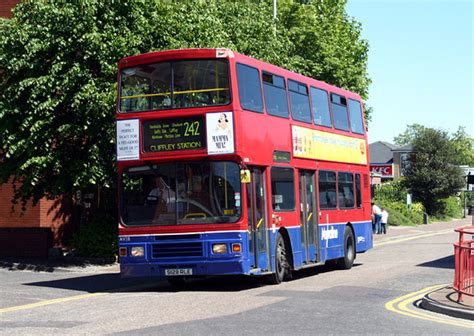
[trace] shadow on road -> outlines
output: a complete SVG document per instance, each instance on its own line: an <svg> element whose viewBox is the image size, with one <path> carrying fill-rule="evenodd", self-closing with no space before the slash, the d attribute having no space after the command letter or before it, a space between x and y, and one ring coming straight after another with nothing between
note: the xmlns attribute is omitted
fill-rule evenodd
<svg viewBox="0 0 474 336"><path fill-rule="evenodd" d="M195 278L187 280L185 286L177 288L170 286L166 280L161 278L142 278L122 279L119 273L105 273L93 275L78 276L55 280L26 283L23 285L56 288L91 293L110 292L165 292L188 291L240 291L255 288L263 285L260 278L249 277L245 276L226 276L202 278Z"/></svg>
<svg viewBox="0 0 474 336"><path fill-rule="evenodd" d="M71 269L84 268L90 266L107 266L112 265L115 263L114 259L108 258L97 258L93 260L85 258L69 258L47 259L21 258L0 258L0 268L10 271L24 271L24 270L36 272L41 272L54 273L59 267L63 270Z"/></svg>
<svg viewBox="0 0 474 336"><path fill-rule="evenodd" d="M454 255L450 255L452 256L449 256L434 260L420 264L416 265L418 266L423 267L440 268L449 269L454 269L455 262L454 257Z"/></svg>
<svg viewBox="0 0 474 336"><path fill-rule="evenodd" d="M31 286L46 287L93 293L108 292L173 292L180 291L233 292L242 291L269 285L268 281L266 277L240 276L216 276L212 277L187 279L183 286L176 287L170 286L165 279L157 278L142 278L122 279L119 273L105 273L81 276L77 276L77 273L62 273L67 277L61 279L45 281L25 283L26 286ZM324 265L293 272L293 280L301 279L332 271L336 268L331 265ZM354 264L355 268L361 264Z"/></svg>

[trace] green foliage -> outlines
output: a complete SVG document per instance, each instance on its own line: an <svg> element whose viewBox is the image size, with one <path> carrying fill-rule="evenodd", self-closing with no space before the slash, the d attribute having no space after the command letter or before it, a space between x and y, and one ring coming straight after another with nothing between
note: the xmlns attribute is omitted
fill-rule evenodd
<svg viewBox="0 0 474 336"><path fill-rule="evenodd" d="M117 236L118 232L116 219L112 216L99 216L89 224L82 227L79 232L74 235L71 241L71 245L74 249L77 256L86 257L113 257L117 255L118 247Z"/></svg>
<svg viewBox="0 0 474 336"><path fill-rule="evenodd" d="M453 144L455 153L455 157L454 162L459 165L467 165L474 168L474 138L470 137L466 132L464 127L459 127L457 131L452 135L451 140Z"/></svg>
<svg viewBox="0 0 474 336"><path fill-rule="evenodd" d="M412 143L414 152L410 157L410 163L407 168L406 173L406 184L411 191L416 201L422 202L429 214L432 215L437 213L441 210L438 200L455 195L464 185L464 180L461 170L455 164L455 149L446 132L429 128L425 128L418 133Z"/></svg>
<svg viewBox="0 0 474 336"><path fill-rule="evenodd" d="M407 125L407 127L405 131L394 138L394 142L396 145L403 146L407 145L412 144L415 139L423 132L426 130L426 127L422 125L418 124L414 123L416 124Z"/></svg>
<svg viewBox="0 0 474 336"><path fill-rule="evenodd" d="M12 178L22 182L16 193L17 199L38 201L42 196L53 197L82 188L111 186L115 170L114 151L114 123L117 62L122 57L156 50L203 47L225 47L357 92L366 100L370 81L367 72L368 43L361 38L361 25L345 13L345 0L323 0L302 4L297 1L280 0L278 18L275 22L272 17L272 3L268 1L234 1L228 0L198 1L139 1L85 0L65 2L61 0L40 1L26 0L16 6L12 20L0 20L0 149L2 164L0 168L0 184Z"/></svg>
<svg viewBox="0 0 474 336"><path fill-rule="evenodd" d="M460 197L452 196L447 198L441 199L436 202L436 210L433 214L434 217L439 220L445 220L454 218L458 218L462 217L463 205L461 202Z"/></svg>
<svg viewBox="0 0 474 336"><path fill-rule="evenodd" d="M406 188L402 179L398 179L398 180L387 182L383 184L374 190L374 200L380 201L397 202L406 203L406 196L408 192L407 188Z"/></svg>
<svg viewBox="0 0 474 336"><path fill-rule="evenodd" d="M407 216L405 212L399 209L405 205L398 203L389 203L387 204L381 204L382 207L386 209L389 214L388 222L388 226L415 226L422 223L422 221L413 221L410 216Z"/></svg>

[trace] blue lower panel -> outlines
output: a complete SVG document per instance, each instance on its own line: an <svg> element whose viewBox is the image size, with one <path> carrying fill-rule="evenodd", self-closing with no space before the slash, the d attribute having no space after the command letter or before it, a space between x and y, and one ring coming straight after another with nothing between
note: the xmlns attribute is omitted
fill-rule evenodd
<svg viewBox="0 0 474 336"><path fill-rule="evenodd" d="M149 276L164 277L166 269L191 269L193 275L249 274L250 266L248 255L248 236L246 232L225 232L223 233L206 233L181 235L139 236L121 236L119 240L119 247L127 247L127 257L120 257L120 264L122 277L134 277ZM214 254L212 250L212 244L226 244L228 253ZM132 247L144 248L144 257L131 257ZM241 253L232 253L232 244L241 244Z"/></svg>
<svg viewBox="0 0 474 336"><path fill-rule="evenodd" d="M368 222L364 222L353 224L354 229L355 233L356 247L356 251L359 253L364 252L373 247L372 224L369 220Z"/></svg>
<svg viewBox="0 0 474 336"><path fill-rule="evenodd" d="M320 250L319 261L323 262L329 260L341 258L344 254L344 233L347 223L335 223L337 224L318 225L319 233L319 242ZM293 256L293 260L295 269L301 268L304 264L304 260L315 260L317 251L314 245L309 247L309 255L307 256L302 244L301 231L299 227L290 227L285 229L287 229L291 245ZM354 233L354 237L356 244L356 252L361 253L373 247L371 221L366 222L359 222L351 223ZM271 251L274 251L275 232L271 235ZM272 253L272 265L274 257Z"/></svg>
<svg viewBox="0 0 474 336"><path fill-rule="evenodd" d="M340 258L344 256L344 232L347 224L341 223L336 224L322 225L319 226L320 231L321 261L336 259ZM354 237L356 244L356 252L359 253L364 252L372 247L372 239L371 222L356 222L351 224L354 231Z"/></svg>

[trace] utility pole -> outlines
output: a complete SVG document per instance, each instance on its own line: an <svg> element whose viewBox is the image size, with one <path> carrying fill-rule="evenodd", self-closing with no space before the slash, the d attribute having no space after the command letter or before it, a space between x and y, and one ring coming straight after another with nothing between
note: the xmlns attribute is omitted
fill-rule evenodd
<svg viewBox="0 0 474 336"><path fill-rule="evenodd" d="M277 0L273 0L273 32L275 37L277 33L276 28L277 11Z"/></svg>

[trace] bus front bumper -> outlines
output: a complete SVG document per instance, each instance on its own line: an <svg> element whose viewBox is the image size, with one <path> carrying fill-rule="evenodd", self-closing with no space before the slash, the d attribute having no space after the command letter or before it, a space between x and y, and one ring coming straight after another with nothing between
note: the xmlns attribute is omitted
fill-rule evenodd
<svg viewBox="0 0 474 336"><path fill-rule="evenodd" d="M212 260L211 262L207 261L187 263L171 263L167 264L163 263L157 264L144 263L124 264L120 264L121 274L122 278L139 277L161 277L181 275L188 276L224 275L246 274L246 272L243 260L227 261L220 261Z"/></svg>

